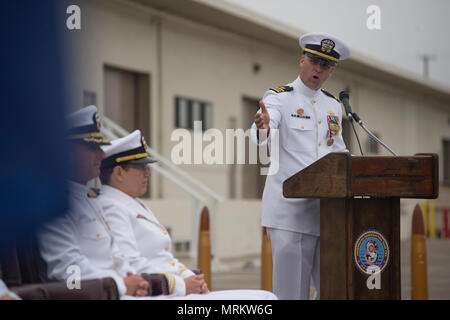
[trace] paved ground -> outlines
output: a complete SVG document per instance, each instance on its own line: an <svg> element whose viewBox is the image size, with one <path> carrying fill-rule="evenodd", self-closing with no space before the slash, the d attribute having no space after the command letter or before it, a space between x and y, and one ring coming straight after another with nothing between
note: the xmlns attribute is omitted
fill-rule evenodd
<svg viewBox="0 0 450 320"><path fill-rule="evenodd" d="M429 299L438 300L450 300L450 239L437 239L435 240L427 240L426 244L427 248L427 254L428 290ZM411 280L410 257L410 242L401 242L401 261L402 267L401 271L402 285L402 299L411 299Z"/></svg>
<svg viewBox="0 0 450 320"><path fill-rule="evenodd" d="M427 240L428 281L428 289L429 299L450 300L450 239L445 240L438 239L434 240ZM223 261L230 269L228 272L214 273L212 277L212 284L213 290L240 289L260 289L260 276L259 257L244 257L246 258ZM410 241L401 242L401 247L402 299L410 300L411 295L410 251ZM192 268L192 261L180 259Z"/></svg>

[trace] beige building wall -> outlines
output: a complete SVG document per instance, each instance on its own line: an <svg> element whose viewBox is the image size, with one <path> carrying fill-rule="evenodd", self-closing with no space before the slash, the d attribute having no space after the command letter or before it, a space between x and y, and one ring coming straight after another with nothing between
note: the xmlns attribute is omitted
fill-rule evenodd
<svg viewBox="0 0 450 320"><path fill-rule="evenodd" d="M71 60L74 62L70 69L70 73L73 77L73 83L69 93L74 97L70 100L74 102L72 109L76 109L83 105L83 94L85 90L95 93L98 107L102 114L104 110L104 92L105 88L104 67L109 66L133 72L146 73L150 76L149 86L150 98L150 116L148 120L150 128L151 136L147 141L153 148L158 149L158 119L161 109L156 107L159 103L157 94L159 73L157 44L158 28L158 20L147 10L138 10L133 6L127 5L120 1L96 0L98 1L84 1L82 9L82 31L72 31L67 38L70 49ZM152 188L156 189L157 179L152 179Z"/></svg>
<svg viewBox="0 0 450 320"><path fill-rule="evenodd" d="M186 21L168 19L163 21L162 34L163 72L163 109L162 146L161 150L166 157L170 157L172 147L178 143L169 140L174 129L174 97L178 95L210 102L213 106L213 127L221 130L225 138L225 129L229 127L230 117L237 117L237 126L243 128L242 113L244 96L259 99L269 87L283 84L289 79L295 80L297 70L295 68L298 52L284 52L270 46L235 35ZM224 197L228 196L229 167L225 165L180 165L184 169ZM178 190L171 187L169 183L163 182L163 195L169 198L183 196ZM258 74L253 74L253 63L258 63L263 67ZM241 186L242 181L238 180L236 185Z"/></svg>
<svg viewBox="0 0 450 320"><path fill-rule="evenodd" d="M150 146L169 159L175 142L169 140L175 127L174 101L175 95L210 102L213 107L213 127L221 130L224 136L232 118L236 119L236 127L243 127L243 97L259 99L269 87L283 85L297 78L299 49L288 49L178 17L127 1L100 0L87 3L82 9L82 32L70 35L73 46L72 53L76 63L71 67L74 80L71 93L76 98L74 109L82 105L83 90L88 90L96 93L98 106L103 112L104 88L103 69L106 65L137 72L150 74L150 110L149 122L151 130ZM377 77L352 71L344 61L324 87L336 95L345 88L350 88L352 108L360 115L367 127L380 135L381 139L399 155L411 155L415 153L433 152L439 154L441 169L443 164L442 138L450 139L450 93L444 92L439 98L393 82L376 80ZM227 201L218 208L216 220L218 228L218 256L227 256L258 253L260 249L260 205L247 201ZM170 181L159 178L152 179L153 201L157 214L166 225L174 230L173 239L184 239L190 232L186 229L189 198L184 192ZM228 198L231 167L226 165L181 165L180 167L224 197ZM402 220L402 239L409 237L411 206L418 201L404 201ZM242 197L243 166L237 166L236 193L238 200ZM436 206L449 204L449 188L441 188L441 194ZM366 134L358 126L357 131L365 151L368 141ZM353 133L351 150L354 154L360 155ZM253 70L254 62L262 67L257 74ZM239 226L242 230L235 229L237 219L241 219ZM389 154L381 149L382 156ZM246 229L248 238L243 239Z"/></svg>

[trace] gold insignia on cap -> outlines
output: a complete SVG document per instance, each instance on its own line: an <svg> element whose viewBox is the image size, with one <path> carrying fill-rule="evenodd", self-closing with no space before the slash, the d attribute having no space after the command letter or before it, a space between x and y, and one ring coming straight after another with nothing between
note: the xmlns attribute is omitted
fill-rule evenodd
<svg viewBox="0 0 450 320"><path fill-rule="evenodd" d="M95 115L95 120L97 127L97 128L100 132L101 125L100 121L100 117L97 112Z"/></svg>
<svg viewBox="0 0 450 320"><path fill-rule="evenodd" d="M147 150L148 149L144 136L141 137L142 145L143 145L145 150Z"/></svg>
<svg viewBox="0 0 450 320"><path fill-rule="evenodd" d="M331 52L335 46L335 42L329 39L323 39L321 42L321 50L322 52L331 53Z"/></svg>
<svg viewBox="0 0 450 320"><path fill-rule="evenodd" d="M304 109L303 108L299 108L298 110L297 108L297 114L302 115L304 113Z"/></svg>
<svg viewBox="0 0 450 320"><path fill-rule="evenodd" d="M147 157L148 157L148 153L146 151L145 153L141 153L127 156L121 157L115 159L116 163L120 163L121 162L133 160L140 159Z"/></svg>

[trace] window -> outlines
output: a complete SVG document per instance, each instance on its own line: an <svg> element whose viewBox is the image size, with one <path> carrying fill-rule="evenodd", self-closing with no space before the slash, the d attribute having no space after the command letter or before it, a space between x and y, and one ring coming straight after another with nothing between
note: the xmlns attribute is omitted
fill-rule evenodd
<svg viewBox="0 0 450 320"><path fill-rule="evenodd" d="M194 121L202 121L202 132L212 127L212 105L207 102L181 97L175 97L175 127L177 128L194 129Z"/></svg>
<svg viewBox="0 0 450 320"><path fill-rule="evenodd" d="M83 106L95 105L97 104L96 93L91 91L85 90L83 92Z"/></svg>
<svg viewBox="0 0 450 320"><path fill-rule="evenodd" d="M374 154L378 154L380 151L380 147L379 143L375 141L375 140L369 137L368 138L368 147L369 153ZM373 133L377 138L381 140L380 135L379 133L373 132Z"/></svg>
<svg viewBox="0 0 450 320"><path fill-rule="evenodd" d="M444 176L443 176L445 184L450 185L450 140L443 140L443 172Z"/></svg>

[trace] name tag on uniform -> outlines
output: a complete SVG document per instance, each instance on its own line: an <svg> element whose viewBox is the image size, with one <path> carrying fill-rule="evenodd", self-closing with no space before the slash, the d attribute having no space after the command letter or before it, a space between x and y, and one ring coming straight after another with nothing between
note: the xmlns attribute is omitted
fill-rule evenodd
<svg viewBox="0 0 450 320"><path fill-rule="evenodd" d="M291 114L291 117L295 118L310 119L310 116L305 115L301 114L303 115L297 114Z"/></svg>

